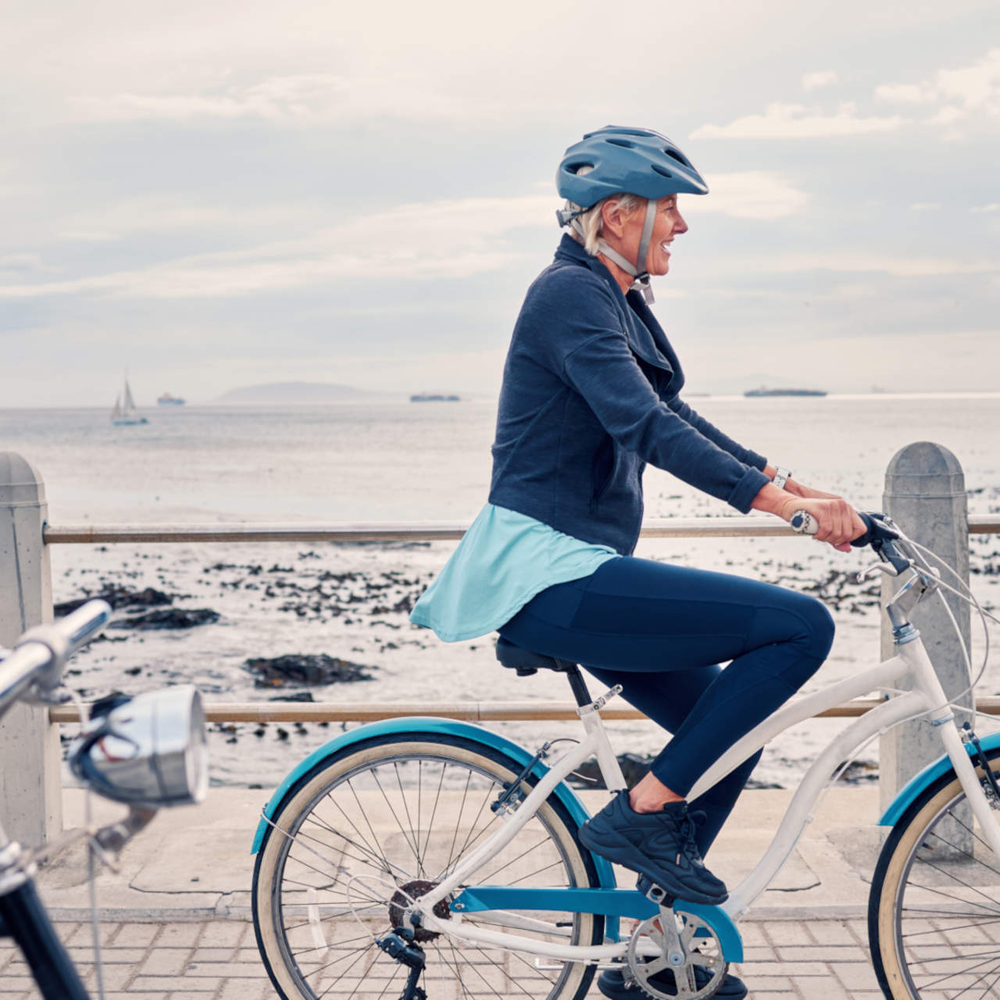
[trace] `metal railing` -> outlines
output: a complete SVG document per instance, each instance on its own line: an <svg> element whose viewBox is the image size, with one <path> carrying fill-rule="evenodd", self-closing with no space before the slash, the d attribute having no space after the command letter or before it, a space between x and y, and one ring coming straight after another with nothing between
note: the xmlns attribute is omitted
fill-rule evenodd
<svg viewBox="0 0 1000 1000"><path fill-rule="evenodd" d="M224 524L48 525L43 482L31 465L15 453L0 453L0 592L0 646L12 644L26 628L52 618L52 597L48 547L55 544L214 542L334 542L453 541L462 538L468 526L450 523L386 524ZM923 442L903 448L893 459L886 476L886 508L904 523L920 527L910 532L968 577L968 535L1000 532L1000 514L966 516L964 479L954 455L939 446ZM0 759L5 767L0 785L0 809L15 839L28 844L43 843L61 830L58 723L77 719L75 708L33 709L22 706L23 714L9 716L0 727ZM425 704L268 702L264 703L216 703L205 706L210 722L365 722L420 713L479 722L576 719L576 710L566 702L430 703ZM758 517L652 519L644 523L641 538L714 538L795 536L786 524ZM828 716L853 717L875 708L882 698L857 699L823 714ZM933 654L956 678L965 675L953 668L960 658L955 644ZM608 707L603 714L609 721L646 718L634 708ZM976 705L983 712L1000 716L1000 698L982 698ZM909 749L904 764L912 770L920 761ZM968 636L968 608L958 613ZM961 683L945 689L961 690Z"/></svg>

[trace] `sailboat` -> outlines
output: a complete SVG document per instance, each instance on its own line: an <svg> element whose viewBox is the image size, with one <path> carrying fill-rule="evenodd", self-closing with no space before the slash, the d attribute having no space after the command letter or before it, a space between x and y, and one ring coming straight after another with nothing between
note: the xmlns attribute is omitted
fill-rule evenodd
<svg viewBox="0 0 1000 1000"><path fill-rule="evenodd" d="M138 413L126 376L124 381L123 392L118 395L111 415L111 421L113 425L135 425L148 423L148 419Z"/></svg>

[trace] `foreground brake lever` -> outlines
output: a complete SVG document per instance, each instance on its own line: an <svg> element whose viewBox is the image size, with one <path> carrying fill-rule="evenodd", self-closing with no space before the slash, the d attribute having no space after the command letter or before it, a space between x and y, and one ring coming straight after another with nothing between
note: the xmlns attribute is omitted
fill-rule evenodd
<svg viewBox="0 0 1000 1000"><path fill-rule="evenodd" d="M887 562L879 562L871 565L865 569L857 573L856 578L858 583L863 583L881 573L894 577L899 577L899 570L893 565Z"/></svg>

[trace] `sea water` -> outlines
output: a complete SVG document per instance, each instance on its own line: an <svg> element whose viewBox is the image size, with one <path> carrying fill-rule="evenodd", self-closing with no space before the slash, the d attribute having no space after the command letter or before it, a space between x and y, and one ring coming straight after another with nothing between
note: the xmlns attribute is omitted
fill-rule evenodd
<svg viewBox="0 0 1000 1000"><path fill-rule="evenodd" d="M114 427L103 410L0 411L0 442L27 458L44 477L51 525L201 522L471 522L487 495L496 403L484 400L453 403L393 402L281 408L191 407L149 410L147 425ZM131 693L168 683L194 681L211 701L266 700L289 692L255 687L246 660L290 653L325 653L367 666L373 680L318 689L315 699L346 702L402 701L414 706L435 701L565 700L565 681L553 675L518 680L495 663L491 637L448 645L409 623L405 610L443 564L455 543L368 545L314 543L53 545L52 568L57 602L116 583L136 590L150 585L175 596L175 606L219 611L217 623L167 633L115 628L74 662L70 683L92 698L116 689ZM955 453L965 472L970 514L1000 512L1000 395L875 396L812 398L692 398L694 407L733 437L792 470L799 481L843 495L862 509L881 509L885 468L896 451L915 440L935 440ZM872 593L841 576L870 562L870 553L842 554L807 539L641 540L636 555L755 577L817 593L831 602L838 629L832 655L807 689L839 679L878 657L879 620ZM214 726L212 737L213 779L218 783L271 785L340 726ZM814 720L775 740L756 771L757 780L790 785L841 720ZM734 510L652 467L646 473L646 513L651 518L734 515ZM981 534L972 538L973 588L982 601L996 603L1000 538ZM651 722L610 724L617 750L656 753L665 738ZM504 723L497 727L529 745L574 731L571 723ZM991 663L978 693L996 694L1000 672Z"/></svg>

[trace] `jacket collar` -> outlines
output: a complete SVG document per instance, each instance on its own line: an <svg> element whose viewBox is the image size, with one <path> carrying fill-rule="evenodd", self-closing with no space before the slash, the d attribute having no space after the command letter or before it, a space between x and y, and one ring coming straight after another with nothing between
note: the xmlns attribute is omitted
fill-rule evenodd
<svg viewBox="0 0 1000 1000"><path fill-rule="evenodd" d="M555 255L556 262L567 262L587 267L607 284L625 320L626 336L631 350L646 363L673 374L671 392L678 391L683 384L683 377L678 359L658 322L639 293L630 291L626 296L605 265L596 257L590 256L581 244L567 234L563 234Z"/></svg>

